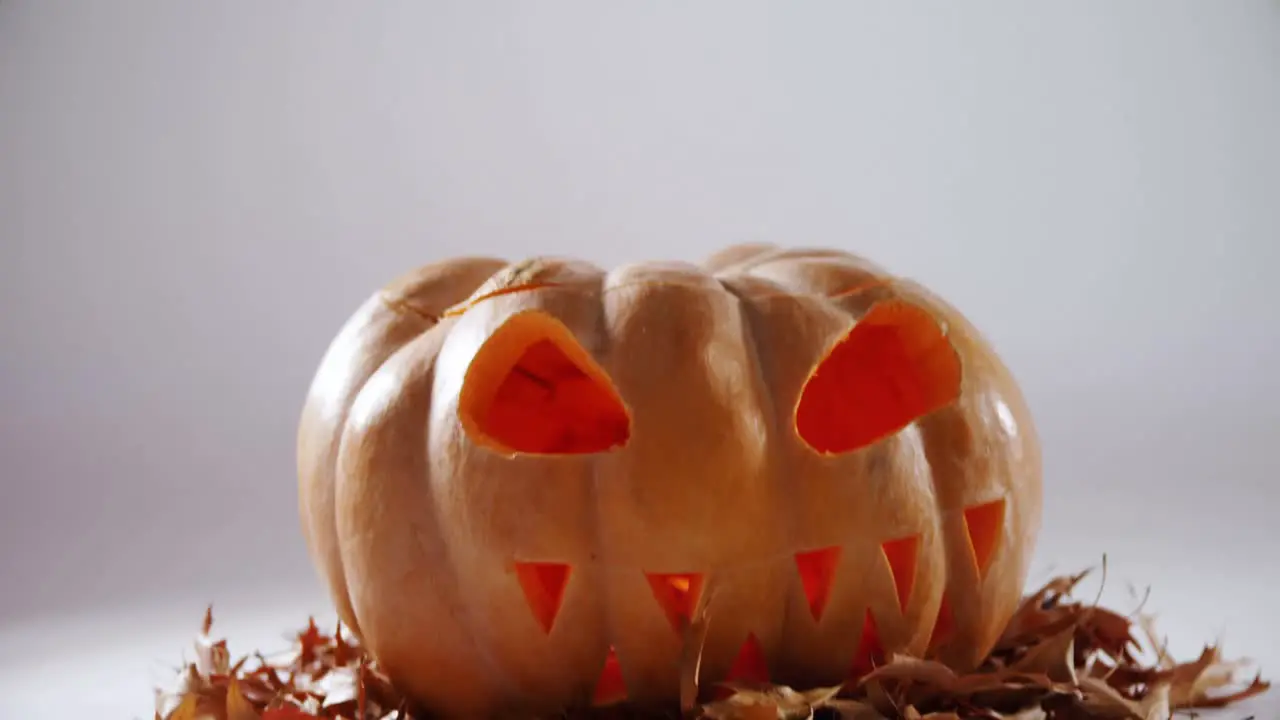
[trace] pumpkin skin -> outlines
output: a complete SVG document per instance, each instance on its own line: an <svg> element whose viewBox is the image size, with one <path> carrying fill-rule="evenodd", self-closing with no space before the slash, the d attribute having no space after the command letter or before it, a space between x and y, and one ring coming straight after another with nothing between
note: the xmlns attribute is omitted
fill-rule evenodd
<svg viewBox="0 0 1280 720"><path fill-rule="evenodd" d="M647 262L606 271L578 260L542 258L515 264L492 258L458 258L423 266L377 292L350 318L326 352L305 401L298 438L300 512L308 548L343 620L401 689L437 714L456 717L539 712L617 701L675 701L687 619L710 601L701 668L703 685L731 678L808 686L846 681L892 651L928 654L963 670L987 654L1020 600L1041 519L1041 455L1033 420L1014 378L986 341L960 313L926 289L849 252L752 245L729 246L700 264Z"/></svg>

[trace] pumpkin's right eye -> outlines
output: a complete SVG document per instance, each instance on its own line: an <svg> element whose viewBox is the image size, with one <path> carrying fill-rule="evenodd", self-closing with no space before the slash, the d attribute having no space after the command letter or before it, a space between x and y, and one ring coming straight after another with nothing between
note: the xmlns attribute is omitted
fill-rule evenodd
<svg viewBox="0 0 1280 720"><path fill-rule="evenodd" d="M495 330L475 354L466 372L459 401L459 418L472 441L502 453L555 454L581 454L602 452L624 445L630 437L631 417L610 377L563 323L544 312L531 310L514 314Z"/></svg>
<svg viewBox="0 0 1280 720"><path fill-rule="evenodd" d="M797 435L813 450L822 454L838 454L863 448L899 431L912 422L954 401L959 396L962 376L959 356L933 317L920 307L900 301L887 301L874 305L818 362L803 387L793 415Z"/></svg>

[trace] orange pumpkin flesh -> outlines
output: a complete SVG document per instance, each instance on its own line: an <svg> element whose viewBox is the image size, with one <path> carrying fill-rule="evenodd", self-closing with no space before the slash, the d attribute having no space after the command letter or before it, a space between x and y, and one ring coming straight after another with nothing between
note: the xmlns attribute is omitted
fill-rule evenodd
<svg viewBox="0 0 1280 720"><path fill-rule="evenodd" d="M799 436L819 453L836 454L864 447L955 399L960 391L960 366L958 357L934 321L925 311L898 302L876 305L829 351L806 384L795 412L795 426Z"/></svg>
<svg viewBox="0 0 1280 720"><path fill-rule="evenodd" d="M625 443L630 431L630 416L605 374L592 359L573 342L567 327L543 315L526 314L512 317L501 335L480 350L468 369L459 408L459 416L473 438L503 453L582 454L601 452Z"/></svg>
<svg viewBox="0 0 1280 720"><path fill-rule="evenodd" d="M566 705L677 699L682 629L707 601L714 602L702 662L703 680L767 680L801 686L835 683L865 672L891 651L931 653L961 668L984 656L1017 604L1040 521L1040 455L1031 418L1012 376L964 316L926 290L847 252L748 246L729 247L701 265L642 263L607 272L583 262L544 259L513 265L491 258L463 258L423 267L376 294L349 321L324 356L298 428L300 510L308 546L343 618L403 690L443 716L556 711Z"/></svg>

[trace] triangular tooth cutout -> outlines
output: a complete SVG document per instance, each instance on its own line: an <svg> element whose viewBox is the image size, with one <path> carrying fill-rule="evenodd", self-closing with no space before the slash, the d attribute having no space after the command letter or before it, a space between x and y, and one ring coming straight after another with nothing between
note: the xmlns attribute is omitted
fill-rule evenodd
<svg viewBox="0 0 1280 720"><path fill-rule="evenodd" d="M514 567L517 578L531 610L535 618L544 632L550 633L561 606L565 589L571 572L570 566L562 563L532 562L515 562Z"/></svg>
<svg viewBox="0 0 1280 720"><path fill-rule="evenodd" d="M881 548L892 575L900 609L905 612L913 589L917 570L920 539L920 535L915 535L888 541L882 544Z"/></svg>
<svg viewBox="0 0 1280 720"><path fill-rule="evenodd" d="M502 453L561 454L594 454L622 446L629 440L631 417L608 375L563 323L542 311L527 311L512 316L487 339L472 359L466 371L458 402L459 417L470 440Z"/></svg>
<svg viewBox="0 0 1280 720"><path fill-rule="evenodd" d="M674 630L681 632L692 618L694 609L701 595L703 584L703 575L699 573L646 573L646 577L656 600Z"/></svg>
<svg viewBox="0 0 1280 720"><path fill-rule="evenodd" d="M930 649L934 648L948 639L954 627L954 618L948 597L945 593L941 600L937 618L928 643Z"/></svg>
<svg viewBox="0 0 1280 720"><path fill-rule="evenodd" d="M984 579L996 552L1003 533L1006 506L1005 499L1001 499L964 509L963 514L968 538L979 579Z"/></svg>
<svg viewBox="0 0 1280 720"><path fill-rule="evenodd" d="M750 633L741 647L728 673L727 680L733 682L764 684L769 682L769 669L761 646L758 639L754 633Z"/></svg>
<svg viewBox="0 0 1280 720"><path fill-rule="evenodd" d="M795 560L804 592L812 615L816 621L821 619L829 598L841 553L839 545L816 550L796 553Z"/></svg>
<svg viewBox="0 0 1280 720"><path fill-rule="evenodd" d="M615 704L626 699L627 693L620 663L614 648L610 647L604 663L593 694L593 705L600 706Z"/></svg>
<svg viewBox="0 0 1280 720"><path fill-rule="evenodd" d="M869 607L866 612L862 631L857 649L855 653L850 673L852 678L860 678L884 662L884 652L873 613Z"/></svg>

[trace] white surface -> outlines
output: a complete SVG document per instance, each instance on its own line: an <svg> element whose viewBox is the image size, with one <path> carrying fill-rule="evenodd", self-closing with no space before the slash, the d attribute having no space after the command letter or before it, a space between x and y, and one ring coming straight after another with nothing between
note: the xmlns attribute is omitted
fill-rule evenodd
<svg viewBox="0 0 1280 720"><path fill-rule="evenodd" d="M0 709L9 717L70 717L30 706L64 690L67 674L99 680L84 707L102 716L146 715L151 667L180 652L205 601L238 603L247 628L271 626L269 607L323 607L295 518L293 437L302 396L321 353L349 312L372 290L415 264L460 253L573 253L607 265L638 258L693 258L743 238L850 248L938 289L986 331L1022 381L1046 446L1047 504L1039 557L1070 570L1108 553L1133 581L1155 586L1154 603L1185 648L1225 630L1229 650L1257 656L1280 676L1278 468L1280 333L1274 277L1280 255L1280 4L1270 0L913 4L894 2L699 2L176 3L154 0L97 3L0 1L0 660L38 645L43 665L0 669ZM68 641L79 627L97 638L90 653Z"/></svg>

